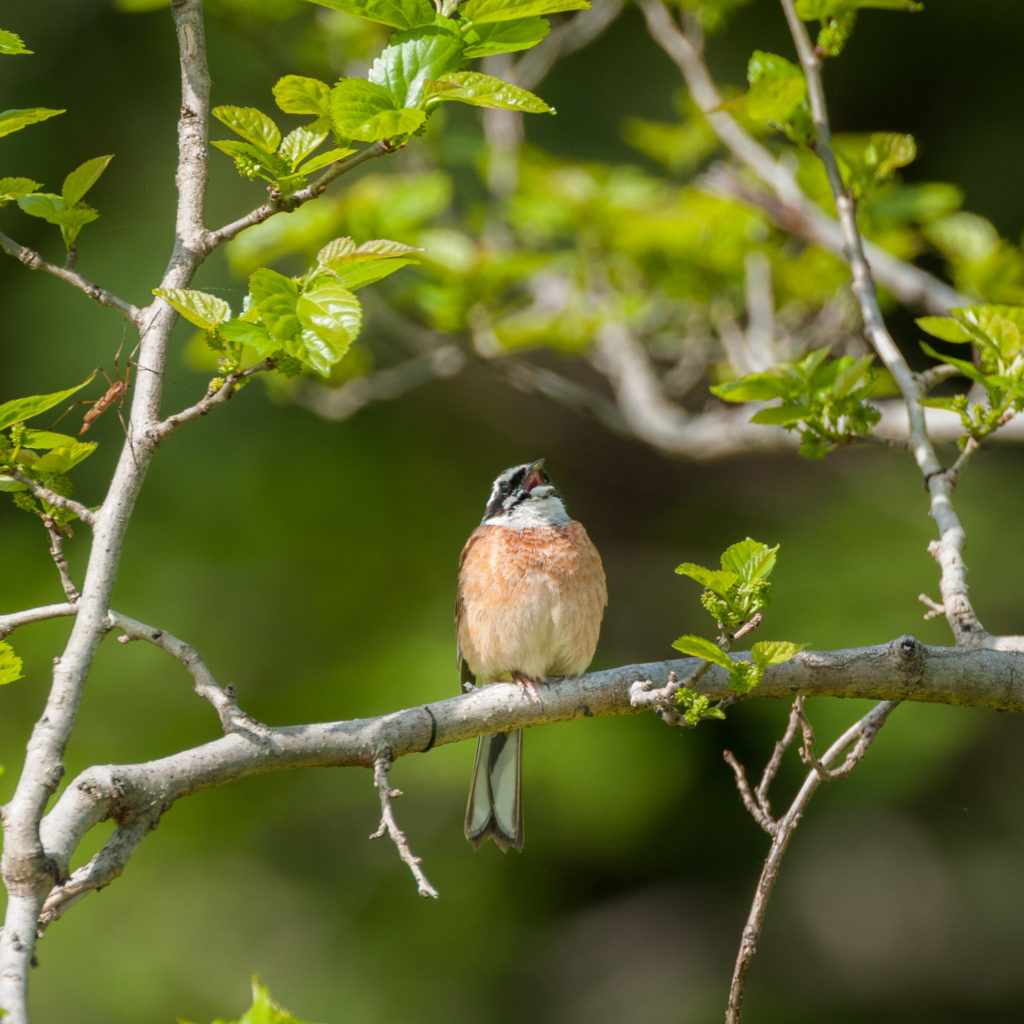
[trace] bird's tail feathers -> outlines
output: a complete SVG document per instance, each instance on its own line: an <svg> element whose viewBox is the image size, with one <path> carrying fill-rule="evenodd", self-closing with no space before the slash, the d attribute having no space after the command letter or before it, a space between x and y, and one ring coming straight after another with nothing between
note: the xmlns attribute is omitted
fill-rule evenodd
<svg viewBox="0 0 1024 1024"><path fill-rule="evenodd" d="M523 822L521 773L522 751L522 729L480 737L477 750L465 824L465 836L477 849L490 836L504 852L510 846L522 850L524 833Z"/></svg>

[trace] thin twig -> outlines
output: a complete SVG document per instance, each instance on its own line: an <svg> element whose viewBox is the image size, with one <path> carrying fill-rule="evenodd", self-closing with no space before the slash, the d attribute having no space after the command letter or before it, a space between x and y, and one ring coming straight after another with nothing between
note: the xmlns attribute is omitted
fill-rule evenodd
<svg viewBox="0 0 1024 1024"><path fill-rule="evenodd" d="M381 806L381 821L378 829L369 839L380 839L387 833L394 843L403 862L407 864L417 883L418 894L424 897L438 898L439 894L429 881L421 867L421 859L412 854L405 834L398 826L393 812L392 799L402 795L400 790L390 788L388 773L391 768L391 761L386 757L377 757L374 762L374 786L378 789Z"/></svg>
<svg viewBox="0 0 1024 1024"><path fill-rule="evenodd" d="M207 231L204 240L204 251L207 255L219 246L235 237L247 228L260 224L280 213L292 212L306 203L319 197L334 180L369 160L394 152L396 148L384 139L340 161L331 164L321 176L309 186L294 193L291 197L270 202L255 209L245 216L214 231Z"/></svg>
<svg viewBox="0 0 1024 1024"><path fill-rule="evenodd" d="M36 252L19 244L0 231L0 247L10 255L18 259L30 269L43 271L72 285L100 304L117 310L135 325L139 323L140 309L89 281L73 269L73 265L62 267L47 261Z"/></svg>
<svg viewBox="0 0 1024 1024"><path fill-rule="evenodd" d="M49 552L58 570L64 591L69 601L73 603L79 601L80 593L71 578L67 560L62 548L62 534L50 516L44 514L42 518L50 539L50 547Z"/></svg>
<svg viewBox="0 0 1024 1024"><path fill-rule="evenodd" d="M799 823L809 801L822 781L838 777L850 770L860 759L889 715L901 701L883 701L843 734L830 748L807 776L798 794L783 817L767 826L761 819L765 814L763 805L758 805L751 794L742 769L729 752L725 752L725 758L733 768L744 804L761 826L773 834L773 840L762 870L742 936L729 993L726 1024L740 1024L745 980L759 941L770 895L777 880L782 860L791 837ZM855 740L856 746L843 767L833 772L827 767ZM795 703L786 735L781 742L792 740L802 709ZM770 767L776 759L774 753ZM764 798L768 794L764 785Z"/></svg>
<svg viewBox="0 0 1024 1024"><path fill-rule="evenodd" d="M7 475L23 484L38 498L55 507L74 512L82 521L90 525L95 523L97 514L82 504L69 498L63 496L54 491L39 484L18 470L12 469L6 471Z"/></svg>
<svg viewBox="0 0 1024 1024"><path fill-rule="evenodd" d="M59 617L72 616L77 613L76 605L72 603L62 603L38 607L4 615L0 615L0 640L4 639L20 626Z"/></svg>
<svg viewBox="0 0 1024 1024"><path fill-rule="evenodd" d="M151 444L158 445L183 424L197 419L207 414L217 406L229 400L238 389L239 384L256 374L273 369L275 364L269 358L236 374L227 375L217 390L209 393L192 406L168 417L161 422L155 424L144 433Z"/></svg>
<svg viewBox="0 0 1024 1024"><path fill-rule="evenodd" d="M925 613L923 617L926 621L935 618L945 616L945 609L943 605L935 602L927 595L922 593L918 595L918 600L926 605L930 610Z"/></svg>
<svg viewBox="0 0 1024 1024"><path fill-rule="evenodd" d="M194 679L193 689L200 696L209 701L218 714L225 735L243 733L253 736L265 737L268 733L267 727L249 716L238 707L232 685L225 689L219 686L196 649L163 630L149 626L112 610L108 614L109 627L119 629L125 634L118 638L120 643L142 640L153 644L179 661Z"/></svg>

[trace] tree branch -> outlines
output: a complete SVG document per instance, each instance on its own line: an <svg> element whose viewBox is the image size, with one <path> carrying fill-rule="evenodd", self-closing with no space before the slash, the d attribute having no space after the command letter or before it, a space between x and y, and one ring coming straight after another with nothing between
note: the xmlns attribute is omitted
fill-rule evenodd
<svg viewBox="0 0 1024 1024"><path fill-rule="evenodd" d="M734 192L735 197L766 209L779 226L836 255L843 255L843 239L839 224L816 206L802 191L793 172L752 136L727 112L719 109L723 100L698 50L679 29L666 6L659 0L640 0L639 5L645 17L650 34L680 69L693 99L720 140L737 160L748 168L775 193L774 197L754 189L743 195L736 194L738 179L729 180L715 174L705 177L715 191ZM919 268L900 260L876 246L869 246L872 265L882 283L903 303L939 314L946 312L950 307L965 304L966 300L948 285Z"/></svg>
<svg viewBox="0 0 1024 1024"><path fill-rule="evenodd" d="M280 213L290 213L311 200L318 198L335 179L367 161L397 151L385 140L376 143L340 161L334 163L312 184L296 192L289 198L272 201L257 208L245 216L216 230L205 233L203 243L204 255L208 254L223 243L229 241L248 228L262 223Z"/></svg>
<svg viewBox="0 0 1024 1024"><path fill-rule="evenodd" d="M802 696L795 700L786 734L776 747L758 790L758 803L754 803L742 768L729 751L724 752L725 758L735 772L742 799L755 820L774 837L763 867L742 937L734 968L725 1024L740 1024L744 985L751 961L755 954L768 904L789 841L800 821L807 805L821 781L836 778L848 772L860 759L889 715L901 701L897 700L883 701L843 734L829 749L820 761L813 760L813 768L785 815L779 821L773 821L765 807L767 788L785 749L792 741L798 721L804 725L805 739L810 729L802 710ZM855 740L857 744L842 768L830 772L828 766ZM806 744L801 753L802 757L809 752ZM809 739L813 743L813 731Z"/></svg>
<svg viewBox="0 0 1024 1024"><path fill-rule="evenodd" d="M133 324L139 325L140 309L89 281L75 270L50 263L36 252L19 244L0 231L0 248L23 263L28 269L41 270L70 284L82 291L89 297L104 306L115 309Z"/></svg>
<svg viewBox="0 0 1024 1024"><path fill-rule="evenodd" d="M378 757L374 763L374 786L378 789L381 806L381 822L377 831L370 836L370 840L382 838L387 833L396 846L402 861L406 863L417 882L419 896L437 898L439 894L429 881L421 867L421 859L412 854L405 834L398 826L393 813L391 799L402 795L402 791L389 788L388 773L391 768L391 761L385 757Z"/></svg>
<svg viewBox="0 0 1024 1024"><path fill-rule="evenodd" d="M296 403L324 419L335 422L347 419L372 402L393 400L418 387L437 379L446 379L456 376L465 367L465 356L456 345L444 345L427 355L406 360L394 367L348 380L339 387L332 388L307 379L301 383L295 398Z"/></svg>
<svg viewBox="0 0 1024 1024"><path fill-rule="evenodd" d="M908 409L910 449L923 476L931 498L930 514L939 528L939 538L928 546L941 570L940 588L945 615L958 645L982 647L998 642L1003 648L1024 651L1024 637L1003 637L995 641L983 628L969 600L965 565L962 554L967 535L952 505L953 478L942 469L927 431L920 381L916 378L887 330L877 300L876 290L857 224L855 200L845 188L833 148L820 62L803 22L795 12L793 0L780 0L806 77L809 103L816 134L815 149L824 166L836 204L852 278L852 289L860 306L866 337L894 377Z"/></svg>
<svg viewBox="0 0 1024 1024"><path fill-rule="evenodd" d="M469 694L369 719L280 727L239 728L210 743L144 764L93 766L68 785L42 823L42 839L56 878L67 878L67 864L84 836L97 823L114 816L122 825L145 819L150 829L177 799L244 777L284 769L355 766L373 768L385 751L388 760L486 734L586 717L642 713L630 700L638 679L665 686L670 672L687 679L706 663L697 658L630 666L552 682L540 707L509 683L477 688ZM802 652L784 665L770 667L752 696L790 699L795 695L825 695L898 701L903 699L1024 711L1024 661L1016 654L991 650L927 647L906 635L882 646L829 652ZM158 643L185 663L195 652L185 644L119 616L142 638ZM713 700L730 696L727 671L714 665L693 687ZM96 870L89 879L110 877Z"/></svg>
<svg viewBox="0 0 1024 1024"><path fill-rule="evenodd" d="M4 639L20 626L59 617L70 616L77 614L76 604L70 603L63 603L38 607L4 615L0 615L0 640Z"/></svg>
<svg viewBox="0 0 1024 1024"><path fill-rule="evenodd" d="M51 517L43 514L42 518L50 539L50 547L49 552L58 570L64 591L69 602L74 603L80 599L80 594L71 577L67 560L62 547L62 535Z"/></svg>
<svg viewBox="0 0 1024 1024"><path fill-rule="evenodd" d="M95 523L97 514L82 504L69 498L65 497L50 489L41 485L18 470L13 468L6 471L6 474L24 485L38 498L55 507L74 512L82 521L90 525Z"/></svg>

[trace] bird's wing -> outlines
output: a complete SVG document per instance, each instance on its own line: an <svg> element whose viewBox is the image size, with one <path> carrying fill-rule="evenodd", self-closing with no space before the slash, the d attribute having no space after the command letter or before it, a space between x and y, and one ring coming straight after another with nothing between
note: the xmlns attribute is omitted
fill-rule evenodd
<svg viewBox="0 0 1024 1024"><path fill-rule="evenodd" d="M484 527L478 527L470 536L465 545L460 556L457 590L455 604L455 616L457 644L456 649L456 660L457 668L460 674L460 692L465 692L467 682L471 685L476 685L476 677L463 657L461 647L458 639L463 610L462 577L464 566L471 548L484 536L486 531Z"/></svg>

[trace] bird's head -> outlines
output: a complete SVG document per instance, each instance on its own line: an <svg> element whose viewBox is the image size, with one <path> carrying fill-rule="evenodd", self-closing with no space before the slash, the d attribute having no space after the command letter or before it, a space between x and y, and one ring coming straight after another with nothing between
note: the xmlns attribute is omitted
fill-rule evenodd
<svg viewBox="0 0 1024 1024"><path fill-rule="evenodd" d="M510 468L501 473L494 482L482 522L517 529L547 525L564 525L570 521L562 501L543 468L544 459Z"/></svg>

